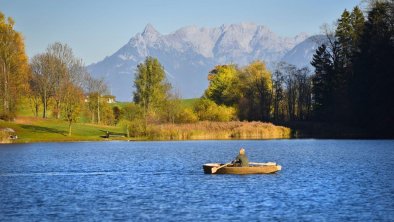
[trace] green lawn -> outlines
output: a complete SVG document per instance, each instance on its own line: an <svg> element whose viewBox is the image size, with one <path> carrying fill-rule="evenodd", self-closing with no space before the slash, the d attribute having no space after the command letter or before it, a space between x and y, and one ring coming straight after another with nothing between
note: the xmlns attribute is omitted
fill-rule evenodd
<svg viewBox="0 0 394 222"><path fill-rule="evenodd" d="M72 141L87 141L104 140L102 136L106 135L106 131L114 133L123 133L123 130L119 127L98 125L92 124L80 123L76 123L72 125L72 135L68 137L68 125L65 121L52 119L47 119L27 117L19 117L16 122L0 122L0 128L9 127L15 130L18 137L18 140L15 142L23 143L27 142Z"/></svg>

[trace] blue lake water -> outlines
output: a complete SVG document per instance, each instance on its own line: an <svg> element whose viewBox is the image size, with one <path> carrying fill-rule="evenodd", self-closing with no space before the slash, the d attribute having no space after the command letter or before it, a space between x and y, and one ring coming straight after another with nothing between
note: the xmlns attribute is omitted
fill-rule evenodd
<svg viewBox="0 0 394 222"><path fill-rule="evenodd" d="M106 221L110 220L151 221L293 221L394 221L394 140L257 140L255 141L189 141L167 142L102 142L16 144L0 146L0 221ZM277 174L264 175L203 175L202 164L209 162L229 162L236 156L240 147L244 147L250 161L257 162L275 161L283 167Z"/></svg>

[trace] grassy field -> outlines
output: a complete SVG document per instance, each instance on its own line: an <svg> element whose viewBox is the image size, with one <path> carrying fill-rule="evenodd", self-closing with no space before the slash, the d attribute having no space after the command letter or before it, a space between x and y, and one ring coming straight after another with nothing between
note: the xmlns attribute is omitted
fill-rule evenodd
<svg viewBox="0 0 394 222"><path fill-rule="evenodd" d="M191 99L182 99L181 101L181 105L185 108L192 108L195 103L200 99L198 98L193 98Z"/></svg>
<svg viewBox="0 0 394 222"><path fill-rule="evenodd" d="M21 143L36 142L44 142L67 141L89 141L106 140L100 136L106 135L106 131L117 133L123 133L120 127L108 126L97 125L93 124L79 123L73 124L72 129L72 135L68 137L68 126L66 122L61 120L50 119L46 119L30 117L18 117L15 122L0 122L0 128L8 127L14 129L18 138L15 142ZM123 139L114 137L110 139Z"/></svg>

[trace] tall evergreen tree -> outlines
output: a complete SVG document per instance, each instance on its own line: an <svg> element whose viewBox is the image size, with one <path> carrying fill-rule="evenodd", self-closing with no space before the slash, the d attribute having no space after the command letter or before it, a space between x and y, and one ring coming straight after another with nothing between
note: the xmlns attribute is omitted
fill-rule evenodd
<svg viewBox="0 0 394 222"><path fill-rule="evenodd" d="M350 99L349 92L349 87L351 79L353 75L353 59L354 53L358 44L356 41L358 41L360 34L362 28L360 26L363 21L363 16L360 10L356 7L350 14L346 9L342 14L341 17L338 21L338 23L335 34L337 45L338 43L338 59L334 69L335 77L334 105L336 108L334 114L335 120L338 122L348 122L351 115Z"/></svg>
<svg viewBox="0 0 394 222"><path fill-rule="evenodd" d="M333 66L330 55L325 44L322 44L316 51L313 57L311 64L315 69L315 73L312 79L312 92L313 102L312 102L314 117L319 120L331 120L332 105L333 81L332 74L333 76Z"/></svg>
<svg viewBox="0 0 394 222"><path fill-rule="evenodd" d="M345 69L350 66L350 60L352 52L352 36L353 30L351 22L351 17L350 13L346 10L344 10L341 17L338 21L337 29L335 34L336 38L340 45L340 54L343 66L341 68Z"/></svg>
<svg viewBox="0 0 394 222"><path fill-rule="evenodd" d="M357 5L353 10L350 16L351 23L352 29L352 34L351 38L352 38L353 57L355 53L359 51L359 49L360 39L363 33L365 21L365 18L362 11L361 10Z"/></svg>
<svg viewBox="0 0 394 222"><path fill-rule="evenodd" d="M378 2L373 3L372 8L369 12L367 21L365 23L364 31L361 37L360 46L360 50L357 54L355 59L354 80L352 86L352 100L355 113L355 122L378 134L394 132L394 101L392 97L394 94L394 62L394 41L393 12L393 2Z"/></svg>

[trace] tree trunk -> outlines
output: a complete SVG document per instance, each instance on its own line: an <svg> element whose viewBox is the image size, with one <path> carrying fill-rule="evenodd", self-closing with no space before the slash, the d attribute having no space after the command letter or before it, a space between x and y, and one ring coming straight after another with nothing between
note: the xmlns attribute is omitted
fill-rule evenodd
<svg viewBox="0 0 394 222"><path fill-rule="evenodd" d="M6 64L7 63L3 62L3 66L4 80L4 96L3 94L4 100L3 99L4 104L3 104L4 106L4 111L5 113L9 113L8 95L8 78L7 73Z"/></svg>
<svg viewBox="0 0 394 222"><path fill-rule="evenodd" d="M100 106L99 102L100 98L100 95L98 95L97 102L97 119L99 125L100 123Z"/></svg>
<svg viewBox="0 0 394 222"><path fill-rule="evenodd" d="M38 117L39 107L38 100L35 104L35 117Z"/></svg>
<svg viewBox="0 0 394 222"><path fill-rule="evenodd" d="M43 102L43 118L46 118L47 108L47 93L45 89L44 93Z"/></svg>
<svg viewBox="0 0 394 222"><path fill-rule="evenodd" d="M56 100L56 119L60 119L60 100Z"/></svg>
<svg viewBox="0 0 394 222"><path fill-rule="evenodd" d="M71 129L72 121L69 121L69 134L67 135L71 136L71 132L72 128Z"/></svg>

